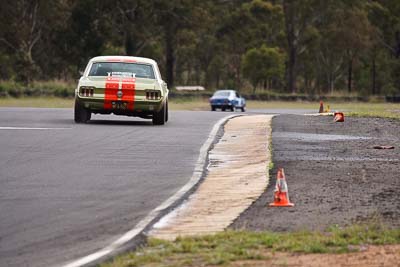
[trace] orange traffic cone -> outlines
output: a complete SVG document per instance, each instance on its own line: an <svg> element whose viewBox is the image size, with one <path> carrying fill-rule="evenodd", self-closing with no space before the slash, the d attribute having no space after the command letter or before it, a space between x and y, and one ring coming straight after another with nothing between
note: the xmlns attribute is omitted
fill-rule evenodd
<svg viewBox="0 0 400 267"><path fill-rule="evenodd" d="M320 104L319 113L323 113L324 112L323 101L320 101Z"/></svg>
<svg viewBox="0 0 400 267"><path fill-rule="evenodd" d="M277 179L274 194L274 202L269 204L270 207L292 207L295 205L292 203L290 203L288 191L288 187L285 178L285 176L283 168L278 168Z"/></svg>
<svg viewBox="0 0 400 267"><path fill-rule="evenodd" d="M335 112L334 115L334 122L344 122L344 114L341 112Z"/></svg>

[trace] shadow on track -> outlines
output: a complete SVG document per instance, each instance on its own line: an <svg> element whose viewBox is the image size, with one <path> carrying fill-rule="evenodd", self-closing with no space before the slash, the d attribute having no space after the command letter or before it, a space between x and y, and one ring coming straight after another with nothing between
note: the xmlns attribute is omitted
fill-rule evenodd
<svg viewBox="0 0 400 267"><path fill-rule="evenodd" d="M151 120L149 121L141 121L119 120L91 120L86 124L91 125L101 125L124 126L153 126L153 124Z"/></svg>

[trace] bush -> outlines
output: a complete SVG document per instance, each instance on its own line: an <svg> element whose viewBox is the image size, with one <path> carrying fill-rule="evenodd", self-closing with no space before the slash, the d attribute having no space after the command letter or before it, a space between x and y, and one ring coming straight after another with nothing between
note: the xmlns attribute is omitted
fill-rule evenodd
<svg viewBox="0 0 400 267"><path fill-rule="evenodd" d="M24 96L32 97L49 96L53 96L65 98L69 97L73 97L75 84L70 83L62 81L36 81L29 85L25 85L12 81L0 81L0 97L4 97L9 96L17 98Z"/></svg>

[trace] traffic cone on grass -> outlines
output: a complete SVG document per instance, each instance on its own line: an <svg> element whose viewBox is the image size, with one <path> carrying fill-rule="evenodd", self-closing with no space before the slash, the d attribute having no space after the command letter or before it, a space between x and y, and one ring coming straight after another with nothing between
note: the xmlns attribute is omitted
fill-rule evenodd
<svg viewBox="0 0 400 267"><path fill-rule="evenodd" d="M319 113L323 113L324 111L323 101L320 101L320 104Z"/></svg>
<svg viewBox="0 0 400 267"><path fill-rule="evenodd" d="M292 207L295 205L289 201L288 187L285 178L285 176L283 168L278 168L277 179L274 194L274 202L269 204L270 207Z"/></svg>
<svg viewBox="0 0 400 267"><path fill-rule="evenodd" d="M334 115L334 122L344 122L344 114L341 112L335 112Z"/></svg>

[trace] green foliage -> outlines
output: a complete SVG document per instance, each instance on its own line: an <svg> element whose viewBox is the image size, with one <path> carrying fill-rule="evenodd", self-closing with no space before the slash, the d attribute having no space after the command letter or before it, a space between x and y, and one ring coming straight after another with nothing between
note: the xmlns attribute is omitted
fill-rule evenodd
<svg viewBox="0 0 400 267"><path fill-rule="evenodd" d="M0 97L6 97L8 96L17 98L20 97L45 97L52 96L64 98L73 97L76 84L71 83L67 83L63 81L56 80L48 81L34 81L27 85L23 83L17 82L10 80L8 81L0 81Z"/></svg>
<svg viewBox="0 0 400 267"><path fill-rule="evenodd" d="M276 251L306 253L342 253L356 251L362 246L369 245L400 244L400 229L386 229L381 223L372 223L363 225L354 225L347 228L341 228L337 226L333 226L325 232L305 232L283 233L261 232L262 233L239 231L227 231L214 235L186 238L179 238L174 242L170 242L153 239L150 239L147 246L133 253L118 257L111 262L101 266L106 267L139 266L193 266L216 265L223 265L233 261L242 260L261 260L266 258L266 252Z"/></svg>
<svg viewBox="0 0 400 267"><path fill-rule="evenodd" d="M84 68L89 58L100 55L118 54L150 57L158 61L164 78L171 88L175 85L202 85L211 90L226 87L234 88L243 92L265 93L273 89L281 93L330 94L340 91L365 95L399 95L400 88L400 2L396 0L373 1L353 0L304 0L300 1L284 0L280 1L264 0L215 1L175 0L120 0L110 1L80 0L30 1L0 1L0 80L9 80L24 84L24 88L0 89L0 95L38 95L41 90L25 91L37 80L57 80L76 81L79 71ZM60 90L56 95L68 95L66 91Z"/></svg>
<svg viewBox="0 0 400 267"><path fill-rule="evenodd" d="M255 93L256 88L260 81L265 81L274 79L279 81L282 79L284 72L284 55L280 52L278 48L269 48L264 45L259 49L255 48L248 50L243 57L242 62L243 72L245 76L250 80L253 86L253 93Z"/></svg>

